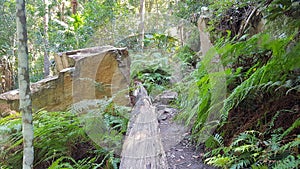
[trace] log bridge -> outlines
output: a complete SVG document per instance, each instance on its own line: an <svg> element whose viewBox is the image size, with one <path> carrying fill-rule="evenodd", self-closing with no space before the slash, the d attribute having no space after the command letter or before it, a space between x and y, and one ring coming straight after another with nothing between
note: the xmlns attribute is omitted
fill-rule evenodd
<svg viewBox="0 0 300 169"><path fill-rule="evenodd" d="M151 100L147 93L146 89L140 84L139 84L137 89L135 90L134 94L136 97L136 102L134 107L132 111L124 143L122 149L120 169L168 169L168 165L167 160L163 146L161 140L159 125L157 118L156 108L152 104Z"/></svg>

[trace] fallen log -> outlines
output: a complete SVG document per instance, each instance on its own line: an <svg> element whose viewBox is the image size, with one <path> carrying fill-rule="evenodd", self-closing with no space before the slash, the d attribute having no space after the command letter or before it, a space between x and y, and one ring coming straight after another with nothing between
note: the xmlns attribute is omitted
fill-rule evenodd
<svg viewBox="0 0 300 169"><path fill-rule="evenodd" d="M162 145L157 116L155 108L152 104L151 100L147 93L146 89L140 84L135 92L136 94L136 102L132 112L130 120L128 126L126 137L122 148L120 169L167 169L168 165L164 149Z"/></svg>

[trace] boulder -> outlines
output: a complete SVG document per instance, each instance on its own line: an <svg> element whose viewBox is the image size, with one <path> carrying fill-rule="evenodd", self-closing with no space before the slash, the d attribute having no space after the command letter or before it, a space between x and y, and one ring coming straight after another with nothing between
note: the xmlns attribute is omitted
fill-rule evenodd
<svg viewBox="0 0 300 169"><path fill-rule="evenodd" d="M178 93L177 92L169 91L164 91L163 93L157 96L156 97L154 101L158 103L160 103L164 105L167 105L171 103L169 102L175 101L177 99L178 95Z"/></svg>
<svg viewBox="0 0 300 169"><path fill-rule="evenodd" d="M97 99L114 96L114 101L119 104L129 104L129 100L127 96L128 91L127 91L130 79L130 60L128 55L128 51L124 48L117 48L110 46L106 46L102 47L96 47L70 51L58 54L55 57L56 65L59 72L56 76L44 79L35 83L31 84L33 112L42 109L49 111L64 111L73 103L88 99ZM9 91L0 95L0 116L3 116L10 112L19 110L19 92L18 89Z"/></svg>

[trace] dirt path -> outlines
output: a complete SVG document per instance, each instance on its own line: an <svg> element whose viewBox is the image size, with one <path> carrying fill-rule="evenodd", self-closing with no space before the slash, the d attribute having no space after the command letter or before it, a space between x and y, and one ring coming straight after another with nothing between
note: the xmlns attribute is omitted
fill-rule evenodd
<svg viewBox="0 0 300 169"><path fill-rule="evenodd" d="M177 98L177 94L173 92L165 92L157 97L155 98L154 105L156 106L159 123L160 132L162 139L162 143L167 156L167 160L169 164L169 169L215 169L215 167L209 166L203 163L202 158L204 153L203 148L196 149L196 146L192 144L189 138L190 136L189 129L183 126L183 124L179 124L173 120L174 117L179 111L173 108L169 105L170 100Z"/></svg>

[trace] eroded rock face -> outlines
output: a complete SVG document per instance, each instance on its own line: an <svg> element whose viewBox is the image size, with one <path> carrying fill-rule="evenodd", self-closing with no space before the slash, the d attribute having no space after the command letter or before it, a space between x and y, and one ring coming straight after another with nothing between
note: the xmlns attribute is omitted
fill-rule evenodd
<svg viewBox="0 0 300 169"><path fill-rule="evenodd" d="M43 109L50 111L61 111L65 110L73 103L86 99L99 99L99 98L115 96L115 102L121 104L129 104L129 99L125 98L128 92L127 89L129 84L130 66L130 61L127 50L124 48L115 48L111 46L107 46L103 47L97 47L71 51L59 54L55 56L56 63L59 74L56 76L42 80L36 83L31 84L33 111L37 111ZM13 90L0 95L0 116L4 116L14 111L18 111L19 107L19 90Z"/></svg>
<svg viewBox="0 0 300 169"><path fill-rule="evenodd" d="M106 96L110 97L114 95L116 103L123 104L127 104L129 101L122 96L129 91L126 90L130 81L130 68L130 62L127 50L123 49L111 48L105 47L100 54L97 50L90 52L88 57L84 57L76 55L71 56L76 59L74 78L74 88L73 92L74 96L73 98L75 102L88 99L93 99L102 98Z"/></svg>

